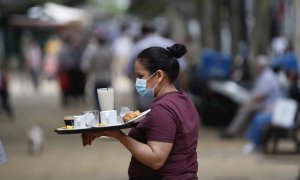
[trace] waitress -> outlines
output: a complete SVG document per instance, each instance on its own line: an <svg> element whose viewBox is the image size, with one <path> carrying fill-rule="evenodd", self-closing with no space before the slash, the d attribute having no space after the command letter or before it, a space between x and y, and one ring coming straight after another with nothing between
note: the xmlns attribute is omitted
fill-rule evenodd
<svg viewBox="0 0 300 180"><path fill-rule="evenodd" d="M169 180L193 180L197 179L198 166L196 149L197 147L199 124L199 118L198 113L193 103L185 93L177 90L174 84L179 72L179 64L177 59L183 56L187 51L184 45L179 44L175 44L171 47L166 48L158 47L151 47L144 50L138 55L135 64L135 70L137 78L135 86L139 95L150 98L155 98L150 111L145 118L136 127L131 129L128 135L119 130L113 131L86 133L82 134L83 146L90 145L95 138L102 136L107 136L115 138L127 148L131 152L132 156L128 171L130 180L154 180L158 179Z"/></svg>

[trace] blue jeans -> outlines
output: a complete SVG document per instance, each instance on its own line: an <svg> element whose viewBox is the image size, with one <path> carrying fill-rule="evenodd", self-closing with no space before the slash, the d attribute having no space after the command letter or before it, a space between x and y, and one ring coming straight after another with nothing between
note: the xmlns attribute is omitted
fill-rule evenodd
<svg viewBox="0 0 300 180"><path fill-rule="evenodd" d="M247 138L252 142L256 144L254 145L261 146L262 144L263 132L267 125L271 123L272 115L272 113L270 112L258 112L254 117L249 129L247 133Z"/></svg>

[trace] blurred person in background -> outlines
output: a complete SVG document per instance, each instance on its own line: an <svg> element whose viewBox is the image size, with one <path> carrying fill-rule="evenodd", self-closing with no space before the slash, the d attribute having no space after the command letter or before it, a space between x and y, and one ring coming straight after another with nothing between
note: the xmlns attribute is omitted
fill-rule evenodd
<svg viewBox="0 0 300 180"><path fill-rule="evenodd" d="M58 69L58 54L61 47L61 42L60 38L56 35L53 35L46 41L44 51L45 52L44 67L43 66L44 73L48 79L52 79L56 77Z"/></svg>
<svg viewBox="0 0 300 180"><path fill-rule="evenodd" d="M226 138L229 137L233 137L237 135L240 131L247 123L249 116L255 113L254 117L252 121L263 121L260 119L266 119L271 116L275 100L282 95L278 82L276 75L269 65L268 59L265 55L260 55L256 57L256 72L257 76L253 87L251 91L251 95L250 100L242 105L237 113L224 132L222 132L221 136Z"/></svg>
<svg viewBox="0 0 300 180"><path fill-rule="evenodd" d="M29 72L30 73L32 82L35 90L37 91L39 86L40 80L39 80L42 67L42 51L38 44L36 40L33 36L28 36L25 41L25 48L24 50L26 62L26 67Z"/></svg>
<svg viewBox="0 0 300 180"><path fill-rule="evenodd" d="M248 142L245 146L243 150L244 155L245 154L249 154L256 150L260 149L263 144L263 134L269 124L271 124L272 118L272 114L268 113L261 113L256 115L251 124L247 133L247 136ZM292 99L296 101L298 105L298 110L296 111L299 112L300 94L300 90L298 86L299 76L298 72L291 69L287 71L287 75L289 87L288 88L288 93L286 97ZM295 117L296 119L298 113L297 112Z"/></svg>
<svg viewBox="0 0 300 180"><path fill-rule="evenodd" d="M283 89L285 93L283 95L287 98L292 99L296 101L298 105L298 109L296 115L295 114L295 119L298 117L300 100L300 91L298 83L299 83L299 78L297 57L293 54L289 57L288 53L284 53L287 54L285 59L283 59L284 62L278 64L278 68L282 69L282 73L284 73L288 82L283 83L286 84ZM271 122L272 120L272 115L270 114L263 114L259 116L258 116L253 120L247 133L248 144L244 147L244 152L245 154L249 154L253 152L253 151L261 148L263 141L263 133L264 131Z"/></svg>
<svg viewBox="0 0 300 180"><path fill-rule="evenodd" d="M6 162L7 160L7 155L6 154L3 146L1 140L0 141L0 165Z"/></svg>
<svg viewBox="0 0 300 180"><path fill-rule="evenodd" d="M6 65L4 61L0 59L0 98L1 108L7 112L8 117L12 118L13 116L13 109L10 102L10 95L8 86L9 82L8 73L6 69Z"/></svg>
<svg viewBox="0 0 300 180"><path fill-rule="evenodd" d="M151 47L144 50L138 54L135 62L136 82L136 90L140 95L150 99L155 98L150 111L144 119L135 127L131 129L128 135L124 134L121 130L110 131L89 133L82 133L83 146L91 145L94 139L101 136L109 136L117 139L131 152L132 156L128 171L130 180L157 180L161 179L168 180L196 180L198 168L197 155L197 147L199 124L199 115L192 101L184 92L177 90L174 83L179 74L180 67L177 59L183 56L187 51L184 45L176 44L168 48L156 47Z"/></svg>
<svg viewBox="0 0 300 180"><path fill-rule="evenodd" d="M121 24L122 25L118 28L120 32L119 36L116 37L112 42L111 46L113 55L112 74L112 85L115 89L115 93L120 97L124 97L125 94L130 94L131 96L126 98L122 98L122 102L126 104L134 104L134 99L130 97L132 97L131 93L133 92L131 86L132 88L132 83L131 79L129 79L125 72L131 57L133 49L132 49L134 44L133 41L133 33L131 28L132 28L130 23L129 21Z"/></svg>
<svg viewBox="0 0 300 180"><path fill-rule="evenodd" d="M88 75L89 81L91 81L93 85L93 90L94 108L98 110L102 109L101 108L99 104L97 92L98 87L99 88L105 88L111 86L111 81L112 71L111 73L112 68L111 68L113 61L113 55L110 47L107 41L107 37L105 31L99 28L94 31L94 32L93 36L84 51L82 57L81 69Z"/></svg>
<svg viewBox="0 0 300 180"><path fill-rule="evenodd" d="M288 44L289 44L287 39L283 36L276 36L272 38L271 43L271 59L275 58L279 56L282 56L286 50L287 46L288 48Z"/></svg>
<svg viewBox="0 0 300 180"><path fill-rule="evenodd" d="M192 35L188 34L186 34L184 43L188 50L189 50L186 55L187 63L187 69L190 71L196 69L200 64L199 60L201 48L199 44L194 40Z"/></svg>
<svg viewBox="0 0 300 180"><path fill-rule="evenodd" d="M300 94L299 83L298 85L299 81L299 73L296 71L290 70L292 71L288 71L287 73L288 83L289 81L288 97L293 99L297 101L298 105L300 105Z"/></svg>
<svg viewBox="0 0 300 180"><path fill-rule="evenodd" d="M62 105L65 106L67 105L70 98L78 99L79 98L84 98L85 80L85 75L82 71L80 66L81 62L81 58L83 49L82 44L82 37L79 31L72 31L66 33L63 44L58 56L59 61L59 65L58 76L62 93Z"/></svg>
<svg viewBox="0 0 300 180"><path fill-rule="evenodd" d="M298 59L296 54L293 49L292 43L289 43L285 48L283 52L280 53L272 59L271 65L274 71L277 75L277 78L284 97L288 96L289 82L287 76L289 73L294 72L298 72L299 70Z"/></svg>
<svg viewBox="0 0 300 180"><path fill-rule="evenodd" d="M126 22L122 24L120 28L120 36L115 39L112 43L112 51L114 55L113 59L113 72L114 76L118 77L123 76L125 69L126 68L131 57L131 53L133 50L133 41L129 31L130 29L129 23L126 23Z"/></svg>
<svg viewBox="0 0 300 180"><path fill-rule="evenodd" d="M143 50L149 47L155 46L164 48L172 45L174 42L173 40L166 38L158 34L153 24L151 23L144 23L141 28L141 36L140 40L136 42L133 48L133 53L132 53L130 62L128 64L126 71L127 76L134 81L135 74L134 73L134 67L135 57ZM178 80L174 84L180 89L184 91L187 91L187 81L185 73L185 71L187 64L185 58L181 57L178 61L179 61L180 69ZM137 101L137 105L139 109L144 110L148 109L151 104L152 104L152 100L147 99L141 96L138 96L135 92L135 97Z"/></svg>

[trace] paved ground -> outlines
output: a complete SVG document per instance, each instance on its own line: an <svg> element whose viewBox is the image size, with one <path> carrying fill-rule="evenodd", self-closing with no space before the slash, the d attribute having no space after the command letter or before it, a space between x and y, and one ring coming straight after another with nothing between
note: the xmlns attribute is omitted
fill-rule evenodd
<svg viewBox="0 0 300 180"><path fill-rule="evenodd" d="M21 74L12 76L11 84L12 94L12 100L15 110L15 118L12 122L1 111L0 118L0 137L3 142L8 155L9 161L0 167L0 180L77 180L81 179L94 180L98 179L109 180L122 180L127 178L127 168L130 158L130 154L119 143L105 139L99 139L90 147L82 147L79 135L57 135L52 131L56 128L63 125L63 116L77 113L91 108L89 101L76 103L67 108L61 108L59 98L59 92L55 81L49 82L44 82L38 93L32 91L30 85ZM198 177L202 180L295 180L298 174L300 163L300 155L265 156L258 153L247 156L242 155L241 150L246 141L242 138L231 140L223 140L218 138L216 129L201 127L198 149L199 170ZM45 129L46 143L42 153L32 157L28 152L28 146L26 136L26 131L34 122L39 124ZM116 106L132 103L128 91L123 94L118 94ZM285 147L290 144L284 144Z"/></svg>

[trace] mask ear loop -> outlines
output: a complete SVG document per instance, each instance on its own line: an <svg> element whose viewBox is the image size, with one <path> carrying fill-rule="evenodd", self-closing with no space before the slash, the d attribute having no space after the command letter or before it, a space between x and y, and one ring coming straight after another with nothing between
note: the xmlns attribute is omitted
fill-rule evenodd
<svg viewBox="0 0 300 180"><path fill-rule="evenodd" d="M150 76L145 80L147 81L148 80L157 73L157 71L155 72Z"/></svg>
<svg viewBox="0 0 300 180"><path fill-rule="evenodd" d="M158 86L159 82L157 82L157 83L153 88L153 92L157 86ZM159 71L154 72L157 73Z"/></svg>
<svg viewBox="0 0 300 180"><path fill-rule="evenodd" d="M146 81L156 74L159 70L155 72L151 75L151 76L146 79ZM156 88L159 82L152 88L155 89Z"/></svg>
<svg viewBox="0 0 300 180"><path fill-rule="evenodd" d="M152 88L155 89L156 88L159 83L159 82Z"/></svg>

